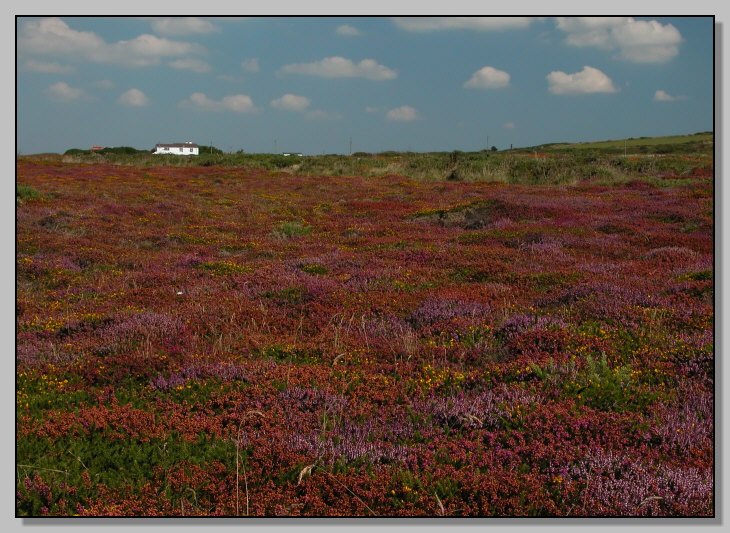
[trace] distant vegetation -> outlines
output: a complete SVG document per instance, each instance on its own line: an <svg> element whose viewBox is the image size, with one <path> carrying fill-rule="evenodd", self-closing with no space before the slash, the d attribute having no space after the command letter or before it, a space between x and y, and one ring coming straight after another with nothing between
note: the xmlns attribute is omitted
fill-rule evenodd
<svg viewBox="0 0 730 533"><path fill-rule="evenodd" d="M714 139L712 132L702 132L691 135L662 137L646 137L586 143L554 143L510 150L497 150L494 146L475 152L431 152L425 153L386 151L378 153L356 152L350 156L334 154L296 157L274 154L226 153L213 146L200 146L200 155L195 157L166 156L154 155L149 151L126 147L105 148L98 151L71 149L65 152L63 161L78 163L96 163L102 161L113 164L140 166L212 166L237 167L306 176L320 175L337 176L376 176L399 175L427 181L490 181L525 184L569 184L584 180L600 183L624 182L641 179L656 185L680 184L688 177L711 174Z"/></svg>
<svg viewBox="0 0 730 533"><path fill-rule="evenodd" d="M87 150L75 148L70 149L65 152L64 155L88 155L92 154L111 155L133 155L150 153L150 150L139 150L135 148L127 146L122 146L120 147L105 147L101 149L92 151L93 150Z"/></svg>

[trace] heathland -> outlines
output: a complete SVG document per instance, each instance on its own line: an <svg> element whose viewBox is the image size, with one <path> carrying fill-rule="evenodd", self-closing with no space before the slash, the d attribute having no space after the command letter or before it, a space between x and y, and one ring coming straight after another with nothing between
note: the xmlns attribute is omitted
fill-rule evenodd
<svg viewBox="0 0 730 533"><path fill-rule="evenodd" d="M193 159L123 151L18 157L16 178L17 512L18 516L72 516L710 516L714 514L714 178L712 134L553 145L506 151L295 156L209 153Z"/></svg>

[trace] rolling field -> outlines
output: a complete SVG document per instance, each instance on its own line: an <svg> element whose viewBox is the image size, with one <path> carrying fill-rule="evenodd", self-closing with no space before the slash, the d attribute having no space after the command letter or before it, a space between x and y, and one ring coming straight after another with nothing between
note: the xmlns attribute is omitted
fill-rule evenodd
<svg viewBox="0 0 730 533"><path fill-rule="evenodd" d="M417 180L393 174L377 176L321 176L217 166L129 166L20 159L17 168L17 348L16 405L17 467L16 512L19 516L710 516L714 514L714 356L713 171L654 173L650 179L582 180L574 176L565 184Z"/></svg>

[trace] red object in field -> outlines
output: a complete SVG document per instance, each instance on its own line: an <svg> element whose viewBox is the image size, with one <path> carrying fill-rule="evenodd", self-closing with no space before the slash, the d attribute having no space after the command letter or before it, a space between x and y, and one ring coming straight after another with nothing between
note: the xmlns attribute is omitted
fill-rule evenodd
<svg viewBox="0 0 730 533"><path fill-rule="evenodd" d="M104 149L105 147L97 145L93 145L92 147L91 145L90 151L98 151Z"/></svg>

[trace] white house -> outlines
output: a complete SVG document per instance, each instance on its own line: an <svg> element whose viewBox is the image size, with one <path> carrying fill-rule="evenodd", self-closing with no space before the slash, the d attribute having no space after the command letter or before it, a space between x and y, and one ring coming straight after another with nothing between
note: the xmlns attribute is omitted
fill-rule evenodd
<svg viewBox="0 0 730 533"><path fill-rule="evenodd" d="M199 155L199 146L191 141L183 143L161 144L156 144L153 154L162 154L185 155Z"/></svg>

